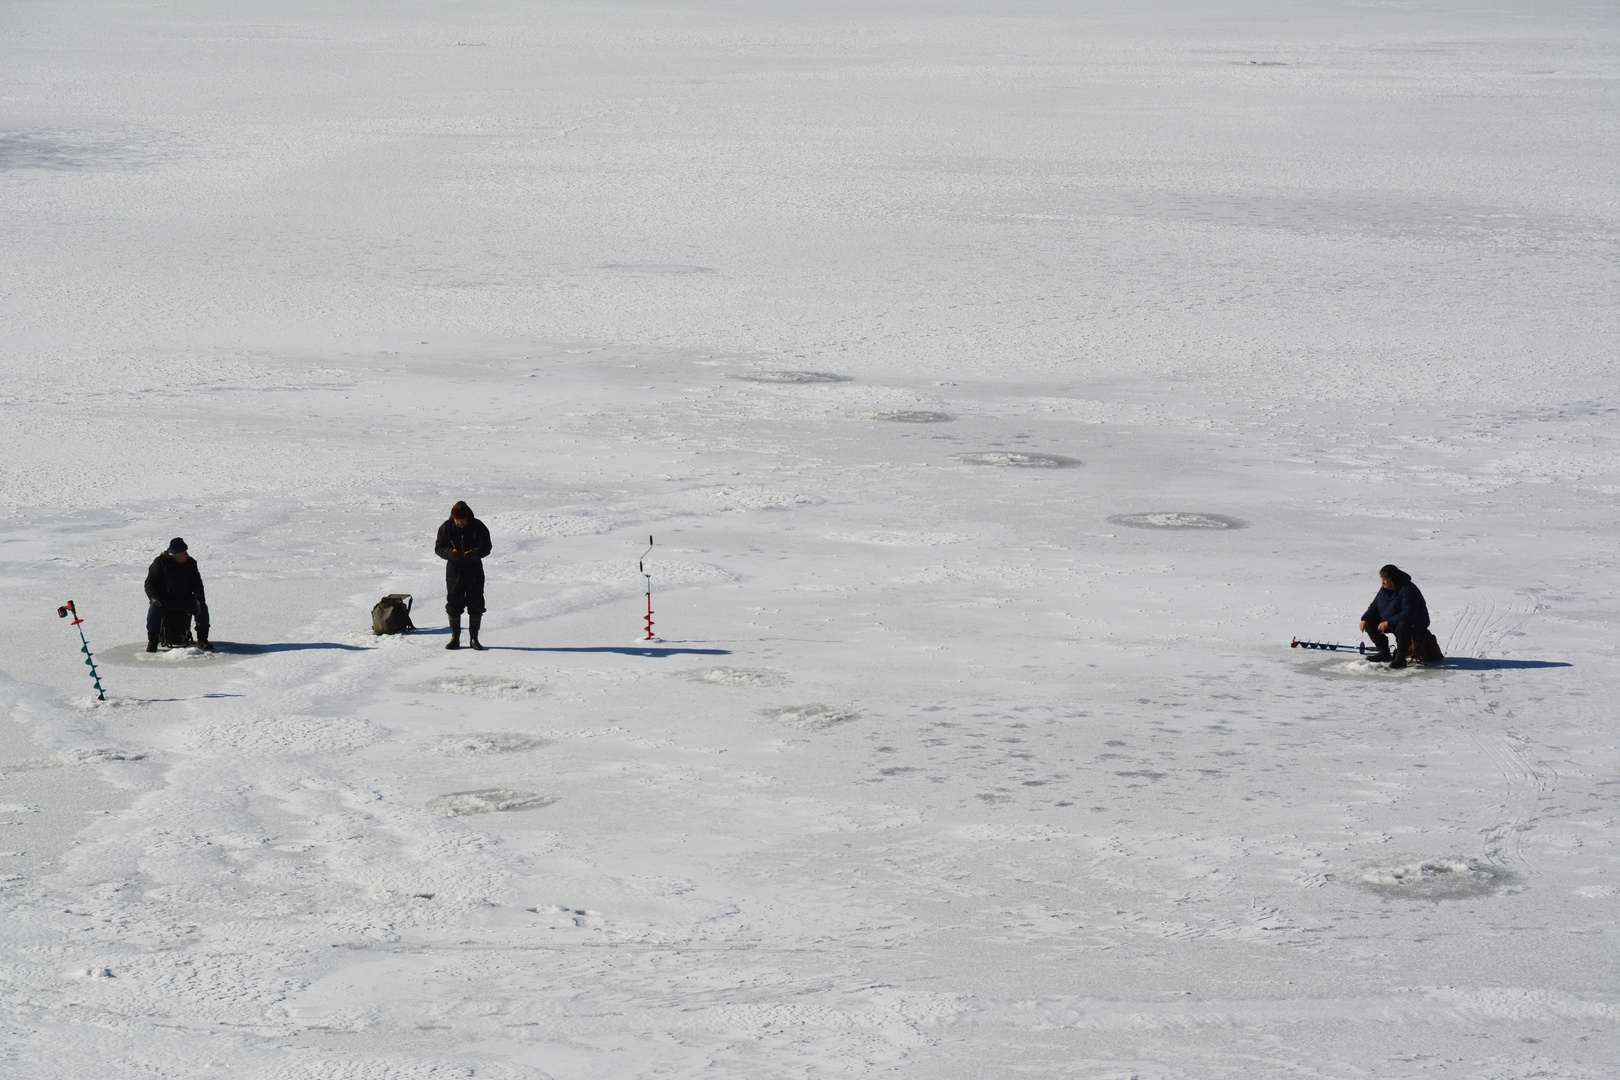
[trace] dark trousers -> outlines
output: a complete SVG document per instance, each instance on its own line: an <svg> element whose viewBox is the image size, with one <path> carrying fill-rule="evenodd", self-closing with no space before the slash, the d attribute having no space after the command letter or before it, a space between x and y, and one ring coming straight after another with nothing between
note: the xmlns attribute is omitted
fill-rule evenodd
<svg viewBox="0 0 1620 1080"><path fill-rule="evenodd" d="M1395 649L1393 655L1399 658L1406 658L1411 648L1414 633L1418 629L1403 621L1390 624L1390 632L1395 636ZM1376 629L1377 623L1369 623L1366 633L1381 654L1390 652L1389 635Z"/></svg>
<svg viewBox="0 0 1620 1080"><path fill-rule="evenodd" d="M447 575L447 594L446 611L453 621L459 622L459 618L464 610L468 613L470 621L477 622L486 609L484 594L485 578L480 566L475 573L466 572L472 568L457 568L463 571L452 578Z"/></svg>
<svg viewBox="0 0 1620 1080"><path fill-rule="evenodd" d="M200 642L209 640L210 617L206 603L191 597L189 600L166 605L157 603L150 604L147 621L147 635L149 642L158 640L163 617L165 610L178 609L188 610L195 618L196 637Z"/></svg>

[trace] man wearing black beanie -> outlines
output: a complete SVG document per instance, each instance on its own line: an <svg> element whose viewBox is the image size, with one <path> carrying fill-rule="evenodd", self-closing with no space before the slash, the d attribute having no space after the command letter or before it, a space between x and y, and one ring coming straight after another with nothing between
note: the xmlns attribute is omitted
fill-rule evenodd
<svg viewBox="0 0 1620 1080"><path fill-rule="evenodd" d="M466 502L458 500L453 507L449 518L439 528L435 544L435 552L446 561L447 611L450 621L451 637L446 649L460 649L461 614L464 609L468 615L469 644L472 649L483 651L478 635L482 616L485 610L484 592L485 578L480 560L491 553L491 539L487 527L477 519Z"/></svg>
<svg viewBox="0 0 1620 1080"><path fill-rule="evenodd" d="M183 538L174 537L165 551L156 557L149 568L144 587L149 603L147 622L147 653L157 652L161 625L166 610L182 608L195 617L197 648L211 652L214 646L209 642L210 620L204 587L196 561L189 557L187 545Z"/></svg>

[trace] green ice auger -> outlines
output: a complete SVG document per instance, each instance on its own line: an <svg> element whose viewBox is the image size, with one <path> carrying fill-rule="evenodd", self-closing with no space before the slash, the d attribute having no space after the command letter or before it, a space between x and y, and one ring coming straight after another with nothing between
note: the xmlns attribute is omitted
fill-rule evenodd
<svg viewBox="0 0 1620 1080"><path fill-rule="evenodd" d="M72 626L79 629L81 640L81 649L98 693L98 700L105 701L105 695L93 657L82 628L83 619L77 613L74 602L70 600L66 604L57 609L59 617L66 618L69 614L73 615Z"/></svg>

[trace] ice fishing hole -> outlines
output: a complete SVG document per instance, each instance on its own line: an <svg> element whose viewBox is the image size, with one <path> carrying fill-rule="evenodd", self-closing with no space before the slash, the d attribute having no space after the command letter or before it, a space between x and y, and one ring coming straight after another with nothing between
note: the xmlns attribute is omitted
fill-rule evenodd
<svg viewBox="0 0 1620 1080"><path fill-rule="evenodd" d="M1447 673L1445 663L1431 664L1412 663L1402 669L1392 669L1383 663L1372 663L1352 650L1329 654L1333 659L1311 661L1296 666L1301 673L1331 678L1346 678L1395 682L1411 679L1444 677Z"/></svg>
<svg viewBox="0 0 1620 1080"><path fill-rule="evenodd" d="M548 745L548 740L522 732L471 732L469 733L443 736L427 748L429 752L449 756L459 756L516 753L535 749Z"/></svg>
<svg viewBox="0 0 1620 1080"><path fill-rule="evenodd" d="M827 372L807 371L756 371L750 372L733 373L732 378L745 381L781 384L823 384L848 382L853 381L852 377Z"/></svg>
<svg viewBox="0 0 1620 1080"><path fill-rule="evenodd" d="M451 817L494 812L509 812L541 808L551 805L557 801L555 797L539 795L534 793L501 788L492 788L449 793L430 800L427 804L428 809L443 816Z"/></svg>
<svg viewBox="0 0 1620 1080"><path fill-rule="evenodd" d="M410 688L432 692L456 694L492 700L520 701L547 692L544 685L515 678L485 675L456 675L434 679Z"/></svg>
<svg viewBox="0 0 1620 1080"><path fill-rule="evenodd" d="M760 710L762 716L801 730L819 730L858 719L860 714L849 708L821 703L811 703L800 705L784 706Z"/></svg>
<svg viewBox="0 0 1620 1080"><path fill-rule="evenodd" d="M958 460L967 464L1009 468L1061 469L1080 466L1082 462L1076 459L1059 455L1017 452L993 451L958 455Z"/></svg>
<svg viewBox="0 0 1620 1080"><path fill-rule="evenodd" d="M1505 869L1458 858L1437 858L1429 860L1368 868L1338 880L1384 896L1437 900L1466 898L1487 895L1512 882L1512 874Z"/></svg>
<svg viewBox="0 0 1620 1080"><path fill-rule="evenodd" d="M785 684L788 680L787 673L775 670L727 667L693 669L683 673L685 677L693 681L713 685L737 687L772 687Z"/></svg>
<svg viewBox="0 0 1620 1080"><path fill-rule="evenodd" d="M1244 528L1247 523L1239 519L1220 514L1181 512L1146 512L1113 516L1107 519L1110 523L1131 528L1150 529L1198 530L1228 530Z"/></svg>
<svg viewBox="0 0 1620 1080"><path fill-rule="evenodd" d="M602 264L600 269L636 274L671 275L686 275L716 273L713 268L687 264Z"/></svg>
<svg viewBox="0 0 1620 1080"><path fill-rule="evenodd" d="M862 418L874 420L917 424L926 423L937 423L954 421L956 417L950 413L913 410L900 410L896 411L877 411L854 414Z"/></svg>

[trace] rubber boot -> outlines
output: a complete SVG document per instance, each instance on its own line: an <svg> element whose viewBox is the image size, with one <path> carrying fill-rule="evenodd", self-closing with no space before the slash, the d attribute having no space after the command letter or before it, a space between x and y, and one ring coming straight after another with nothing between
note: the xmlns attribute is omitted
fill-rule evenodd
<svg viewBox="0 0 1620 1080"><path fill-rule="evenodd" d="M158 649L158 643L156 638L149 638L146 647L146 653L155 653Z"/></svg>
<svg viewBox="0 0 1620 1080"><path fill-rule="evenodd" d="M481 614L469 613L468 620L469 645L471 649L478 651L485 651L479 640L478 635L481 622Z"/></svg>
<svg viewBox="0 0 1620 1080"><path fill-rule="evenodd" d="M214 645L205 638L199 638L196 643L196 647L202 651L214 651Z"/></svg>
<svg viewBox="0 0 1620 1080"><path fill-rule="evenodd" d="M448 650L457 650L461 647L460 643L461 625L460 614L450 615L450 623L451 637L445 647Z"/></svg>

